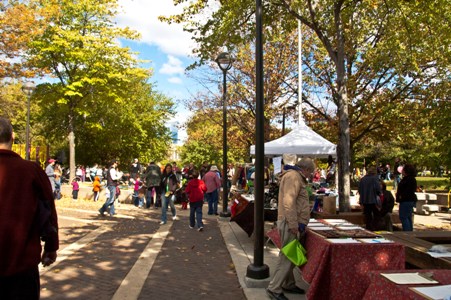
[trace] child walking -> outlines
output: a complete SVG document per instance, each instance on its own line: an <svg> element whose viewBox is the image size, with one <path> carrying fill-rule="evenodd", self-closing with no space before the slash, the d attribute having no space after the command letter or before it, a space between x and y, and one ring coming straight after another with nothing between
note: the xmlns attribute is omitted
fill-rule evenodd
<svg viewBox="0 0 451 300"><path fill-rule="evenodd" d="M100 180L101 179L97 176L95 176L93 183L94 200L95 202L98 201L101 187Z"/></svg>
<svg viewBox="0 0 451 300"><path fill-rule="evenodd" d="M185 191L188 197L190 204L190 224L189 226L192 230L195 226L195 220L197 223L198 231L203 231L202 212L204 193L206 192L207 188L203 180L198 179L200 173L195 169L192 174L194 178L189 181Z"/></svg>
<svg viewBox="0 0 451 300"><path fill-rule="evenodd" d="M134 192L133 196L134 200L134 205L137 207L142 208L143 206L143 200L142 193L140 193L140 189L143 184L141 180L139 175L136 175L136 178L134 182Z"/></svg>
<svg viewBox="0 0 451 300"><path fill-rule="evenodd" d="M78 178L76 178L78 177L74 178L71 184L72 184L72 192L73 200L77 200L78 198L79 189Z"/></svg>

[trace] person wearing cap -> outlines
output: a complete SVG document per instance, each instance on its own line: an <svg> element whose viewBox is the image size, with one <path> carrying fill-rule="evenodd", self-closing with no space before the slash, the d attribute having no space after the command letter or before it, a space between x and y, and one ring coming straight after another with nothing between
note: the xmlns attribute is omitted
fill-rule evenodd
<svg viewBox="0 0 451 300"><path fill-rule="evenodd" d="M51 186L46 174L39 165L34 162L22 159L19 155L12 151L12 146L14 137L12 125L8 119L0 117L0 243L0 299L39 299L40 293L39 263L48 266L55 262L59 245L57 215ZM44 250L42 253L41 238L44 242Z"/></svg>
<svg viewBox="0 0 451 300"><path fill-rule="evenodd" d="M206 194L206 198L208 202L208 215L218 215L217 208L218 206L219 194L218 190L221 186L221 181L219 175L219 171L216 165L212 165L209 171L205 173L205 174L202 178L207 188Z"/></svg>
<svg viewBox="0 0 451 300"><path fill-rule="evenodd" d="M56 188L55 180L55 176L54 167L56 160L52 159L48 159L48 164L45 170L45 172L47 175L51 184L53 194L55 191L55 186Z"/></svg>
<svg viewBox="0 0 451 300"><path fill-rule="evenodd" d="M304 236L306 227L310 218L310 209L308 201L308 194L306 188L308 183L307 179L311 179L316 166L310 158L302 158L298 163L296 154L283 154L284 167L280 177L280 182L278 198L278 215L277 226L283 246L287 244L293 240ZM296 286L294 274L294 264L280 251L274 275L266 290L271 299L282 300L288 299L284 294L284 292L304 295L305 291Z"/></svg>

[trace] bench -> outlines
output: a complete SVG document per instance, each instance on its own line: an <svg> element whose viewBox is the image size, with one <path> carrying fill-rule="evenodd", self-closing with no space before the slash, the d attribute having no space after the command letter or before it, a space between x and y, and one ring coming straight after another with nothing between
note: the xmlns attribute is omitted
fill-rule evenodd
<svg viewBox="0 0 451 300"><path fill-rule="evenodd" d="M422 206L422 210L425 215L435 214L435 213L440 211L440 206L435 204L426 204Z"/></svg>
<svg viewBox="0 0 451 300"><path fill-rule="evenodd" d="M437 195L435 194L427 193L423 193L419 192L421 193L415 193L417 197L418 201L416 202L415 211L418 214L427 215L432 214L436 212L439 212L441 209L440 205L438 205L437 200Z"/></svg>

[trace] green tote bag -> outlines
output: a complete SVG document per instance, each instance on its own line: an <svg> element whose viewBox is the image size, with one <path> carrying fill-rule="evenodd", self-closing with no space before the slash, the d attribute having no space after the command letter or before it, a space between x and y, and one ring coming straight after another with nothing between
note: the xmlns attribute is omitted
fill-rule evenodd
<svg viewBox="0 0 451 300"><path fill-rule="evenodd" d="M282 247L281 251L293 264L297 266L301 266L307 263L307 255L306 257L307 252L297 239L294 239L283 247Z"/></svg>

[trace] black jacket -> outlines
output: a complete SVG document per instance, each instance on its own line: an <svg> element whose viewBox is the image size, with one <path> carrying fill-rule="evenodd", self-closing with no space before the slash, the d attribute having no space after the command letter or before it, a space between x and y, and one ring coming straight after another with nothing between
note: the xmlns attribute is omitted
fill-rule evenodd
<svg viewBox="0 0 451 300"><path fill-rule="evenodd" d="M417 201L417 197L415 193L417 189L417 184L416 180L414 176L404 176L400 182L396 193L396 202L415 202Z"/></svg>
<svg viewBox="0 0 451 300"><path fill-rule="evenodd" d="M392 213L393 208L394 206L394 202L395 200L391 192L386 190L383 190L382 192L384 198L380 212L381 216L385 216L388 213Z"/></svg>

